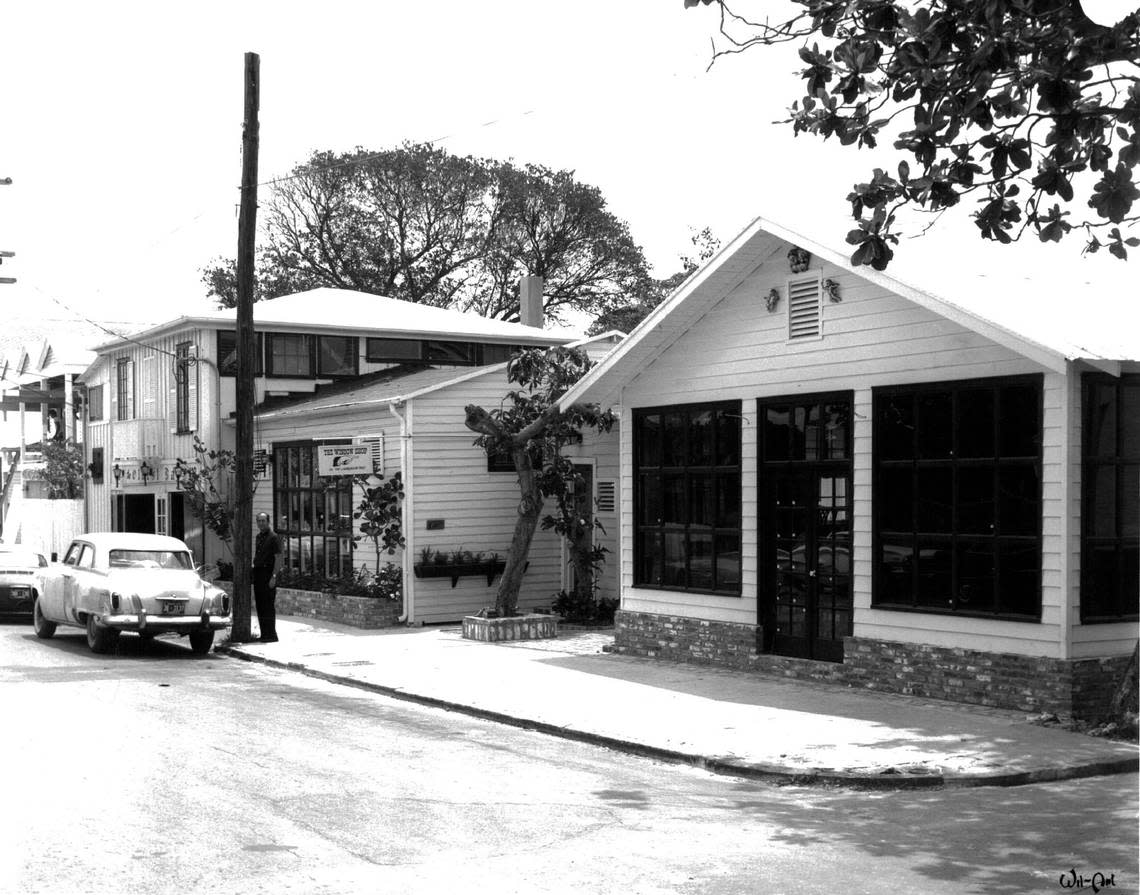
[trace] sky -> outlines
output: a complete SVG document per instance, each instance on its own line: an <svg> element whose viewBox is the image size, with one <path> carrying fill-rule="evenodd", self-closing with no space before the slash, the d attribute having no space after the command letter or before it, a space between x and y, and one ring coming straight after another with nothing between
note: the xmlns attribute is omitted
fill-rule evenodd
<svg viewBox="0 0 1140 895"><path fill-rule="evenodd" d="M597 185L660 275L674 273L693 233L707 226L725 243L757 216L808 224L821 239L840 246L851 223L845 195L876 166L893 169L899 159L890 147L875 155L792 133L777 123L800 92L795 47L755 50L709 64L718 18L713 8L683 9L683 0L582 0L559 4L517 0L261 2L107 3L9 4L0 25L0 176L14 181L0 188L0 249L17 252L0 269L20 282L0 287L4 312L65 323L83 316L114 320L167 320L204 301L200 270L216 257L235 255L240 174L243 53L259 53L261 70L259 181L284 174L315 150L386 149L407 141L433 141L447 151L574 170L579 180ZM1060 247L1027 244L1010 249L981 244L971 223L958 217L905 247L914 265L945 263L947 258L1010 267L1104 269L1115 263L1104 255L1081 259L1079 237Z"/></svg>

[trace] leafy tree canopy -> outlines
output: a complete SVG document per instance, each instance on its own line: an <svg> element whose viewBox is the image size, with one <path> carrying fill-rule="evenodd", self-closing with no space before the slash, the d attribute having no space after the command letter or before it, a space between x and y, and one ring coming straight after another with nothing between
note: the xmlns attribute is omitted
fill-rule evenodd
<svg viewBox="0 0 1140 895"><path fill-rule="evenodd" d="M1030 230L1043 242L1059 241L1077 227L1086 231L1088 252L1105 247L1122 260L1140 241L1126 234L1140 217L1134 210L1140 195L1132 172L1140 156L1140 12L1133 12L1109 28L1088 20L1076 0L932 0L922 3L893 0L788 0L796 10L779 24L751 20L733 11L726 0L684 0L686 7L714 4L720 8L720 31L730 46L714 51L714 58L756 47L799 41L805 95L790 106L792 130L840 140L841 145L875 148L880 136L893 135L895 147L908 155L893 172L879 167L848 196L857 224L846 240L856 247L851 261L884 270L894 254L897 212L907 207L938 213L973 195L977 205L971 214L983 238L1009 244Z"/></svg>
<svg viewBox="0 0 1140 895"><path fill-rule="evenodd" d="M262 246L258 260L258 298L269 298L323 286L358 290L432 305L471 310L492 318L518 320L518 280L526 274L545 278L545 313L555 321L568 309L600 314L640 289L648 276L644 256L625 225L610 212L599 189L576 181L572 172L453 155L427 145L407 145L383 152L317 153L288 177L272 184L268 198L262 200ZM221 259L203 271L203 282L226 308L236 302L235 262Z"/></svg>

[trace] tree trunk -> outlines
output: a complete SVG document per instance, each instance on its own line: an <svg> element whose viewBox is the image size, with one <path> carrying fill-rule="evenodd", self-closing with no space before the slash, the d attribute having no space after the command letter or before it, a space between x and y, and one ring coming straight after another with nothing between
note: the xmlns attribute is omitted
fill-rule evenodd
<svg viewBox="0 0 1140 895"><path fill-rule="evenodd" d="M500 617L516 615L519 593L531 543L537 527L543 503L543 499L528 448L524 445L512 448L512 455L517 469L521 498L511 544L507 555L496 598L496 611Z"/></svg>

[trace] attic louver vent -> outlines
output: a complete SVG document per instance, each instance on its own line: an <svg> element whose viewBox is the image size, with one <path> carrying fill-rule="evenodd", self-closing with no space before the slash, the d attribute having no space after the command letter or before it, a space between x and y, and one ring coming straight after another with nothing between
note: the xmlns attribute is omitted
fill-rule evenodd
<svg viewBox="0 0 1140 895"><path fill-rule="evenodd" d="M808 277L787 280L788 336L789 340L821 337L821 289L819 273Z"/></svg>
<svg viewBox="0 0 1140 895"><path fill-rule="evenodd" d="M383 434L361 436L354 440L357 444L369 444L372 462L373 473L380 476L384 476L384 445Z"/></svg>
<svg viewBox="0 0 1140 895"><path fill-rule="evenodd" d="M613 514L616 510L616 482L611 480L607 481L599 481L597 485L597 512L602 513Z"/></svg>

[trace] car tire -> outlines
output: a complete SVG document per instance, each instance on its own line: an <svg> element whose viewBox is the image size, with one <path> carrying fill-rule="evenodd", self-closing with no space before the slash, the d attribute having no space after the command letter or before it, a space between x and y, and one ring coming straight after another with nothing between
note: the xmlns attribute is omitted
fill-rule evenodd
<svg viewBox="0 0 1140 895"><path fill-rule="evenodd" d="M194 631L190 632L189 637L191 648L194 654L199 655L207 655L212 647L215 635L213 630L206 631Z"/></svg>
<svg viewBox="0 0 1140 895"><path fill-rule="evenodd" d="M36 636L41 639L49 639L55 634L57 626L56 624L47 620L43 615L40 604L39 597L34 601L33 612L33 625Z"/></svg>
<svg viewBox="0 0 1140 895"><path fill-rule="evenodd" d="M87 643L93 653L100 654L108 652L117 641L119 632L114 629L102 627L98 625L94 614L88 614L86 621Z"/></svg>

